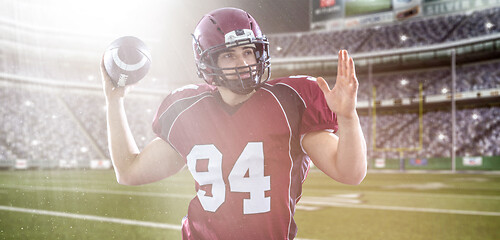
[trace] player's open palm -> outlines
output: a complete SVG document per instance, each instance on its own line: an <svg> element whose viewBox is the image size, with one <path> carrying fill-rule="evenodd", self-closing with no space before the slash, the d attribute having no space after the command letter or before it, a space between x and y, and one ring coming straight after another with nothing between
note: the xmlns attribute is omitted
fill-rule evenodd
<svg viewBox="0 0 500 240"><path fill-rule="evenodd" d="M320 87L324 94L329 108L340 117L350 117L355 116L356 112L357 92L359 84L356 75L353 59L348 54L347 50L340 50L338 58L338 66L337 77L335 85L330 91L330 89L326 81L321 77L317 79L319 87Z"/></svg>

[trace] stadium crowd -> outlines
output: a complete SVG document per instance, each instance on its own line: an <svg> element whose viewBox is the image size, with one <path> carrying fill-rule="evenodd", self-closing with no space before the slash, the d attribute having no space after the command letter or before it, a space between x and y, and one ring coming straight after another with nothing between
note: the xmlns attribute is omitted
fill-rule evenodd
<svg viewBox="0 0 500 240"><path fill-rule="evenodd" d="M55 167L61 159L78 161L78 166L88 166L88 162L93 159L108 159L104 104L103 97L94 93L78 93L56 92L52 90L29 89L21 86L0 87L0 101L6 106L0 109L2 121L0 132L0 167L13 166L15 159L26 159L30 161L30 165L43 168ZM457 110L457 156L500 156L498 145L500 141L500 106L479 108ZM419 129L418 112L380 112L376 117L376 130L375 141L377 148L415 148L419 146ZM408 154L415 157L451 157L451 114L449 110L429 110L423 114L423 149ZM130 125L139 147L143 147L155 137L150 127L155 111L161 100L159 96L153 97L131 96L127 104ZM372 116L362 115L361 119L364 134L368 144L372 145L372 125L374 120ZM369 158L399 158L398 152L383 152L371 151Z"/></svg>
<svg viewBox="0 0 500 240"><path fill-rule="evenodd" d="M303 32L292 34L283 34L269 35L269 39L271 43L271 56L278 58L335 55L339 49L346 49L351 53L371 52L426 46L462 40L494 34L500 32L500 8L493 8L479 11L417 19L394 24L337 31Z"/></svg>
<svg viewBox="0 0 500 240"><path fill-rule="evenodd" d="M8 168L13 166L15 159L28 159L30 167L51 168L58 166L59 160L76 160L81 167L88 166L89 160L109 158L105 123L104 98L101 91L76 89L63 90L55 88L18 84L2 84L0 88L0 122L0 167ZM294 33L270 35L272 58L333 55L340 49L346 49L353 53L379 51L432 45L500 33L500 7L480 11L412 20L383 26L334 31ZM500 156L498 145L500 141L500 107L496 105L491 107L463 108L457 110L457 156ZM405 98L416 98L419 93L419 83L423 85L423 96L448 94L451 90L450 68L437 68L431 69L373 74L372 84L377 90L377 100ZM395 111L376 114L376 135L372 136L373 116L361 115L363 131L369 147L374 136L377 148L415 148L419 146L419 113ZM408 157L451 157L451 114L449 109L426 110L423 116L423 149L409 153ZM163 97L156 93L149 96L132 94L126 104L130 125L139 147L144 147L146 143L155 137L151 129L151 122L156 109ZM500 88L500 61L489 61L457 66L457 93L479 90ZM52 71L33 67L21 61L4 61L0 66L0 73L58 81L101 85L98 75L83 75L78 71ZM359 75L360 86L358 101L369 101L372 92L367 80L367 76ZM145 79L140 87L174 90L160 80ZM399 158L398 152L385 152L369 151L369 158ZM10 52L4 52L4 58L9 59Z"/></svg>

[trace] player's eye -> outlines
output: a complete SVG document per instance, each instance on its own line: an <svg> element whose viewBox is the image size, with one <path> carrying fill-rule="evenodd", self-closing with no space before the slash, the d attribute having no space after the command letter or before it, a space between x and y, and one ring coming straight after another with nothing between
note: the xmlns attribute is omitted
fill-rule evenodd
<svg viewBox="0 0 500 240"><path fill-rule="evenodd" d="M228 52L229 53L225 53L221 54L220 58L230 59L231 58L234 56L232 53Z"/></svg>
<svg viewBox="0 0 500 240"><path fill-rule="evenodd" d="M244 54L245 55L247 56L254 55L254 50L252 49L245 49Z"/></svg>

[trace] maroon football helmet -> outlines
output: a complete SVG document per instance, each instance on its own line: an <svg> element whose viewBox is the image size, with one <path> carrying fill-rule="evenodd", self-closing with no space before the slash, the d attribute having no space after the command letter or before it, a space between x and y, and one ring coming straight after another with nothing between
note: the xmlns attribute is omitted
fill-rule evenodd
<svg viewBox="0 0 500 240"><path fill-rule="evenodd" d="M198 76L204 79L209 84L219 86L223 86L238 94L247 94L260 87L260 85L268 80L270 76L270 67L269 44L266 37L262 33L259 26L254 18L249 14L241 9L231 8L222 8L213 11L205 15L198 24L193 35L193 48L197 68ZM256 64L251 64L246 66L231 68L221 68L217 66L217 56L228 49L245 45L250 45L255 47ZM241 75L247 75L250 74L250 78L242 78ZM267 70L267 78L261 80ZM222 70L232 70L225 74ZM231 80L227 78L229 75L233 76Z"/></svg>

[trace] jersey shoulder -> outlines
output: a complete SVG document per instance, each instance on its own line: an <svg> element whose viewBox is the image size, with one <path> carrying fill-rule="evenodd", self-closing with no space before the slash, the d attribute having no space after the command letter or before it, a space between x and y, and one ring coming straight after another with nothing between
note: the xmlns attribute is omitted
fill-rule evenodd
<svg viewBox="0 0 500 240"><path fill-rule="evenodd" d="M169 107L177 102L188 99L191 99L208 94L212 94L216 89L214 86L206 84L190 84L177 89L171 92L170 94L166 96L159 108L157 112L163 112Z"/></svg>
<svg viewBox="0 0 500 240"><path fill-rule="evenodd" d="M157 135L161 131L162 125L160 119L162 116L166 117L165 113L168 111L171 113L170 116L174 115L183 110L187 106L208 95L212 95L216 89L214 86L206 84L190 84L177 89L173 91L168 95L164 99L160 106L158 108L153 121L153 130Z"/></svg>
<svg viewBox="0 0 500 240"><path fill-rule="evenodd" d="M266 82L266 86L270 87L279 86L285 86L291 89L296 93L297 93L304 103L305 105L309 101L320 96L323 97L323 94L317 83L316 78L311 76L303 75L299 75L297 76L292 76L279 78Z"/></svg>
<svg viewBox="0 0 500 240"><path fill-rule="evenodd" d="M214 86L206 84L189 84L174 90L163 100L169 102L174 102L179 100L182 99L188 98L195 97L201 94L209 94L213 93L216 89Z"/></svg>
<svg viewBox="0 0 500 240"><path fill-rule="evenodd" d="M271 80L265 83L268 85L273 86L274 86L278 84L287 84L291 86L292 87L297 88L306 87L312 85L316 85L316 78L311 76L305 75L295 75L297 76L293 76L283 77Z"/></svg>

